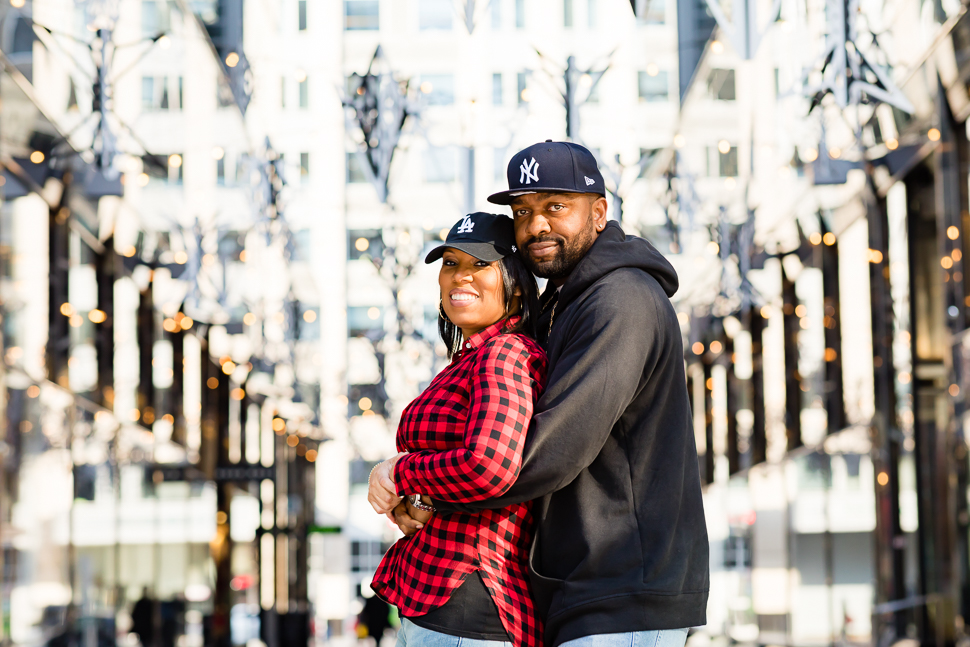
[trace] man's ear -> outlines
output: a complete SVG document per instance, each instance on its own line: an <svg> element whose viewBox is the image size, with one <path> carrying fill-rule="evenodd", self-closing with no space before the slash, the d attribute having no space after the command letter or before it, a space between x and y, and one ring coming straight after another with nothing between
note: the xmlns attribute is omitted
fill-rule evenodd
<svg viewBox="0 0 970 647"><path fill-rule="evenodd" d="M597 232L602 232L606 225L607 221L608 202L604 196L597 196L595 200L592 201L591 208L591 213Z"/></svg>

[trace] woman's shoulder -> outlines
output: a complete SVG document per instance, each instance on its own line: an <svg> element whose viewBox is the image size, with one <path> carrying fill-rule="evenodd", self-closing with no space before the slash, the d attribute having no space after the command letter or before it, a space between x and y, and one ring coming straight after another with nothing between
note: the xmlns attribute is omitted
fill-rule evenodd
<svg viewBox="0 0 970 647"><path fill-rule="evenodd" d="M546 353L532 337L520 332L504 332L494 336L485 342L482 347L483 353L486 357L519 357L525 359L531 359L540 361L544 363L546 359Z"/></svg>

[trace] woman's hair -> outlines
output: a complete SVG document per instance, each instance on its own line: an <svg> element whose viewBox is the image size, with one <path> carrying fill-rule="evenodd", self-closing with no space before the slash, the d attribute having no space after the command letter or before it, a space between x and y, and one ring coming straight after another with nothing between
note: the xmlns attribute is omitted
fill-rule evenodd
<svg viewBox="0 0 970 647"><path fill-rule="evenodd" d="M519 321L513 326L507 328L505 332L519 332L535 339L537 331L536 321L539 313L538 287L534 277L516 253L502 258L498 263L503 285L503 296L506 314L520 317ZM438 328L439 334L447 349L447 355L450 359L461 347L463 339L461 330L444 316L443 308L439 305ZM519 298L520 310L516 313L509 313L516 288L522 290Z"/></svg>

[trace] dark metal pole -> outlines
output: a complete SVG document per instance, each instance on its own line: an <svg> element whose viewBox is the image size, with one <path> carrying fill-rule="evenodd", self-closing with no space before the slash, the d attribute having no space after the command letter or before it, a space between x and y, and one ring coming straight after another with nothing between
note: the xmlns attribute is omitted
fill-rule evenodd
<svg viewBox="0 0 970 647"><path fill-rule="evenodd" d="M752 306L749 316L749 327L752 339L752 374L751 383L753 422L750 443L750 464L754 465L765 462L767 458L766 425L763 362L763 333L765 325L764 318L756 308Z"/></svg>
<svg viewBox="0 0 970 647"><path fill-rule="evenodd" d="M794 282L788 278L782 265L782 281L784 348L785 374L786 378L785 421L787 440L787 450L792 450L802 446L801 427L800 419L802 404L801 377L798 370L798 342L799 320L796 314L798 303Z"/></svg>
<svg viewBox="0 0 970 647"><path fill-rule="evenodd" d="M874 381L874 415L872 421L872 458L876 475L875 487L877 516L876 543L877 602L886 602L903 599L905 595L905 539L901 531L899 511L899 482L898 471L900 451L892 349L893 335L893 309L889 276L889 234L885 200L876 196L870 169L869 178L871 199L868 211L868 231L870 254L869 268ZM905 613L897 610L893 615L892 626L898 637L905 636Z"/></svg>
<svg viewBox="0 0 970 647"><path fill-rule="evenodd" d="M841 339L841 323L838 242L834 241L830 245L823 236L823 243L817 247L820 255L823 281L823 301L824 313L823 318L825 349L825 367L824 400L827 417L827 433L833 433L842 429L846 426L844 402L844 390L842 364L843 354ZM828 236L832 232L823 232Z"/></svg>

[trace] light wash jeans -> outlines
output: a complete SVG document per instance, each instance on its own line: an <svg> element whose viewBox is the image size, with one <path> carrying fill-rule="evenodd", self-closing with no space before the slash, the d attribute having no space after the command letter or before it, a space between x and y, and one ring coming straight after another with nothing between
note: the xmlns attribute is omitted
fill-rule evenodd
<svg viewBox="0 0 970 647"><path fill-rule="evenodd" d="M513 647L511 642L481 640L449 635L417 626L405 617L398 632L396 647Z"/></svg>
<svg viewBox="0 0 970 647"><path fill-rule="evenodd" d="M685 647L689 629L680 629L662 630L592 635L583 637L563 643L560 647Z"/></svg>

